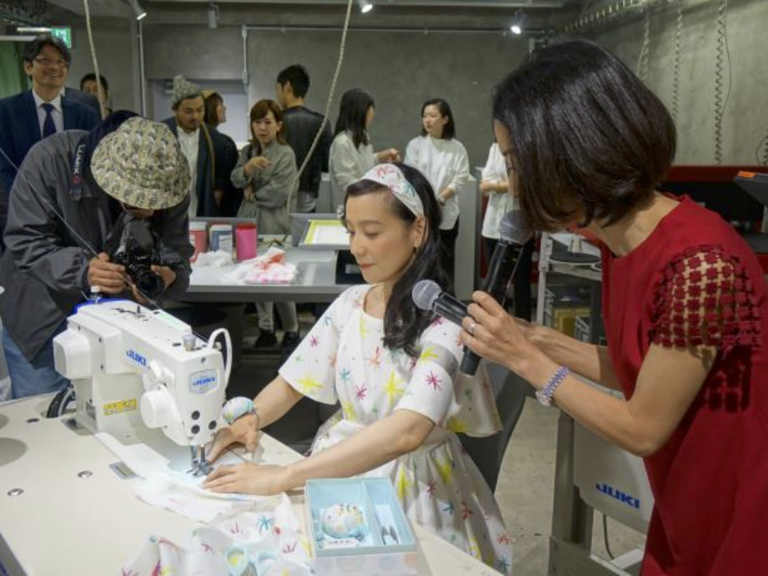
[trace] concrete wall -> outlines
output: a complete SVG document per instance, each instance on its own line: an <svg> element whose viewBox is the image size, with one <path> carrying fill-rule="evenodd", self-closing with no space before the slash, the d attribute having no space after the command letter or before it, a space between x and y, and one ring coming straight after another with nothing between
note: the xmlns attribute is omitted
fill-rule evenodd
<svg viewBox="0 0 768 576"><path fill-rule="evenodd" d="M377 116L371 130L375 148L395 147L403 151L409 139L419 134L421 105L427 98L442 97L449 101L454 113L459 139L467 147L472 165L484 164L491 138L490 100L493 86L507 72L513 69L527 53L527 40L486 34L435 34L356 32L348 36L346 56L330 117L336 120L339 99L345 90L355 87L363 88L375 98ZM215 81L241 78L243 67L243 50L240 27L222 26L214 30L198 25L187 25L182 28L160 25L146 27L147 78L152 79L170 78L180 73L191 79ZM340 33L320 31L250 31L248 39L249 72L248 99L252 103L262 98L275 98L275 78L282 68L297 62L305 65L310 72L312 84L307 102L309 107L320 111L324 110L338 54Z"/></svg>
<svg viewBox="0 0 768 576"><path fill-rule="evenodd" d="M755 164L755 150L768 131L768 66L765 61L768 54L768 2L764 0L729 0L727 22L731 83L730 94L723 118L723 164ZM684 4L677 123L679 136L677 163L713 164L715 160L714 134L715 130L715 74L718 2L710 0L686 0ZM651 13L649 68L647 83L669 107L672 100L676 20L676 7L656 8ZM616 53L636 71L642 43L644 24L642 18L635 18L629 22L614 25L610 30L593 35L594 39ZM726 91L728 84L728 63L726 59L724 77Z"/></svg>
<svg viewBox="0 0 768 576"><path fill-rule="evenodd" d="M134 75L134 67L136 47L136 41L131 29L136 27L131 20L114 18L95 19L92 28L95 48L101 74L107 79L110 87L110 97L111 108L115 110L128 109L139 111L140 107L136 92L139 88ZM83 22L72 26L73 43L72 54L73 60L67 84L78 89L80 80L86 73L95 72L86 27Z"/></svg>

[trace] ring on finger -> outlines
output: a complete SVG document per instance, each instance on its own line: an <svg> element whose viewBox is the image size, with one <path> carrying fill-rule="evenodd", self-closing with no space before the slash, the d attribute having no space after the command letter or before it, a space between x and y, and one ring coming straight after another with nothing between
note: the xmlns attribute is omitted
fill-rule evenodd
<svg viewBox="0 0 768 576"><path fill-rule="evenodd" d="M467 331L470 335L474 337L476 328L477 328L477 321L473 320L470 326Z"/></svg>

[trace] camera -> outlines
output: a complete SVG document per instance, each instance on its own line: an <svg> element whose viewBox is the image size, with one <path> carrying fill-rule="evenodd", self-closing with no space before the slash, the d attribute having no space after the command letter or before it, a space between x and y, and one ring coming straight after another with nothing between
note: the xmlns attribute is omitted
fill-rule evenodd
<svg viewBox="0 0 768 576"><path fill-rule="evenodd" d="M116 249L109 255L112 262L124 266L127 273L133 281L141 295L152 300L160 296L165 289L165 284L162 277L152 271L151 265L168 265L162 261L161 254L148 220L136 219L131 219L125 225L120 236L120 241Z"/></svg>

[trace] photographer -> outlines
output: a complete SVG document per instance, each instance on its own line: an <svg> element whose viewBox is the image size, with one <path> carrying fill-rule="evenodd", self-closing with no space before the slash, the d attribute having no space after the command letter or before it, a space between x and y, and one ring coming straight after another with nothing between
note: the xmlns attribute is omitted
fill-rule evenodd
<svg viewBox="0 0 768 576"><path fill-rule="evenodd" d="M130 297L142 302L150 299L179 297L189 285L189 259L194 251L189 242L187 210L190 175L187 162L169 128L127 112L116 112L89 132L75 130L57 133L33 147L21 167L13 188L5 237L7 249L0 263L0 285L6 287L0 305L4 325L3 344L11 377L13 398L57 391L68 383L55 371L52 338L65 329L67 317L97 286L104 295Z"/></svg>

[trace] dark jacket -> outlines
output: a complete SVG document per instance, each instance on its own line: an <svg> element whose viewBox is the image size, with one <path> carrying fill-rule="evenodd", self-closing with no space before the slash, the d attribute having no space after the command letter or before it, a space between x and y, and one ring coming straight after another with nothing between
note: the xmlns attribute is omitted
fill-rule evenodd
<svg viewBox="0 0 768 576"><path fill-rule="evenodd" d="M301 167L323 121L323 116L302 106L297 106L286 109L283 115L283 121L286 133L286 139L293 150L296 158L297 167ZM307 167L300 178L299 190L317 194L321 180L321 172L328 172L329 156L329 151L333 139L330 124L326 124L323 134Z"/></svg>
<svg viewBox="0 0 768 576"><path fill-rule="evenodd" d="M0 314L5 328L28 359L33 359L72 311L74 306L83 301L90 290L87 278L89 262L109 241L122 214L118 204L86 176L82 184L82 195L78 198L71 190L75 152L81 140L87 133L83 131L65 131L46 138L30 150L11 195L6 235L6 250L0 261L0 283L6 290L0 297ZM188 199L171 209L159 211L153 217L152 226L168 249L180 256L181 264L173 267L177 277L162 298L178 298L187 290L190 272L189 259L194 251L188 239Z"/></svg>
<svg viewBox="0 0 768 576"><path fill-rule="evenodd" d="M234 193L234 189L230 181L230 175L237 161L237 151L232 149L234 143L211 126L203 125L200 133L197 164L197 174L196 191L198 202L198 208L196 216L203 217L228 216L233 202L231 197ZM163 121L178 138L178 129L176 119L172 117ZM224 198L221 206L217 206L213 194L214 190L220 190L224 192ZM210 143L205 135L205 129L210 137Z"/></svg>
<svg viewBox="0 0 768 576"><path fill-rule="evenodd" d="M101 119L101 110L98 98L92 94L73 88L65 87L64 98L68 98L74 101L79 102L88 106L94 110Z"/></svg>
<svg viewBox="0 0 768 576"><path fill-rule="evenodd" d="M0 147L9 158L7 160L4 154L0 154L0 188L9 194L17 173L16 167L20 167L29 150L42 138L37 111L32 91L28 91L0 100ZM64 130L78 129L90 130L100 121L100 117L91 108L80 102L64 97L61 101ZM4 211L0 216L0 227L5 222L6 214Z"/></svg>

